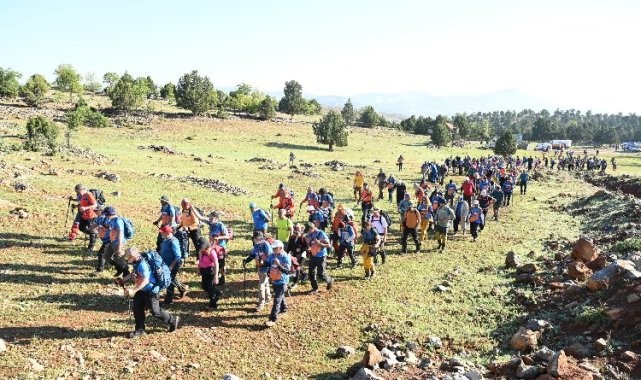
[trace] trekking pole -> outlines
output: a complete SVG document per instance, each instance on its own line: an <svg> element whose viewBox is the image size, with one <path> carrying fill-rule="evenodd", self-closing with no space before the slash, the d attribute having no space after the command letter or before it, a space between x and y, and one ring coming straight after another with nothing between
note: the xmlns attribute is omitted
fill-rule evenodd
<svg viewBox="0 0 641 380"><path fill-rule="evenodd" d="M132 305L133 299L128 296L126 288L123 282L121 286L122 287L124 294L127 300L128 305L128 309L129 319L131 323L132 317Z"/></svg>
<svg viewBox="0 0 641 380"><path fill-rule="evenodd" d="M66 213L65 222L65 229L68 225L68 219L71 206L71 199L68 199L68 204Z"/></svg>

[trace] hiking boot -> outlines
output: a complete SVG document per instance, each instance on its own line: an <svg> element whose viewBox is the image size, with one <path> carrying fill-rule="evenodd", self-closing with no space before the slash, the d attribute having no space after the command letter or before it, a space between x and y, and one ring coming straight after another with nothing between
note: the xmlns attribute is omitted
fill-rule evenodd
<svg viewBox="0 0 641 380"><path fill-rule="evenodd" d="M179 322L181 317L177 316L174 319L173 324L171 321L169 324L168 328L168 332L174 332L178 327Z"/></svg>
<svg viewBox="0 0 641 380"><path fill-rule="evenodd" d="M132 339L135 338L142 336L146 334L145 330L135 330L131 332L127 335L127 337Z"/></svg>
<svg viewBox="0 0 641 380"><path fill-rule="evenodd" d="M314 289L310 290L309 294L312 295L317 295L319 294L319 290L317 289Z"/></svg>
<svg viewBox="0 0 641 380"><path fill-rule="evenodd" d="M181 289L179 289L179 297L182 298L186 295L188 291L188 286L187 288L186 286Z"/></svg>
<svg viewBox="0 0 641 380"><path fill-rule="evenodd" d="M259 312L263 310L265 306L265 303L262 303L258 304L256 308L256 312Z"/></svg>
<svg viewBox="0 0 641 380"><path fill-rule="evenodd" d="M276 326L276 321L268 320L270 321L265 322L266 327L270 328Z"/></svg>
<svg viewBox="0 0 641 380"><path fill-rule="evenodd" d="M334 282L334 279L331 279L327 284L326 286L327 290L331 290L333 286Z"/></svg>

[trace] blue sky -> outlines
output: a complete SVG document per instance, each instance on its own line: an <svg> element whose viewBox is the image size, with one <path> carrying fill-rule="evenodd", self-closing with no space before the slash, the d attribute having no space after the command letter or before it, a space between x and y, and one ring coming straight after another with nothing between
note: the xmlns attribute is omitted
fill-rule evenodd
<svg viewBox="0 0 641 380"><path fill-rule="evenodd" d="M351 95L360 93L421 91L436 95L476 95L511 89L566 107L614 112L641 112L641 103L637 94L641 88L641 55L639 41L641 34L641 1L556 0L526 1L417 1L198 1L29 1L3 0L0 4L0 66L16 69L26 76L39 72L51 79L58 63L70 63L82 73L95 72L100 78L105 71L129 72L133 75L150 75L159 83L174 81L185 72L196 69L209 76L217 87L231 87L244 81L265 91L281 90L286 80L297 79L309 95Z"/></svg>

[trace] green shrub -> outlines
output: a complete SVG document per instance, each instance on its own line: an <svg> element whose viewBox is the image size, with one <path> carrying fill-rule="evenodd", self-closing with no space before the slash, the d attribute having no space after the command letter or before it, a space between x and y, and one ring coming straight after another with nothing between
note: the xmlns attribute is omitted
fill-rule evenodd
<svg viewBox="0 0 641 380"><path fill-rule="evenodd" d="M57 145L57 140L59 133L59 129L57 125L43 116L36 116L29 119L26 126L27 130L25 145L25 149L32 151L39 151L46 147L50 149L54 153Z"/></svg>
<svg viewBox="0 0 641 380"><path fill-rule="evenodd" d="M617 242L612 246L612 250L618 253L626 253L636 251L641 251L641 239L632 238L626 240Z"/></svg>

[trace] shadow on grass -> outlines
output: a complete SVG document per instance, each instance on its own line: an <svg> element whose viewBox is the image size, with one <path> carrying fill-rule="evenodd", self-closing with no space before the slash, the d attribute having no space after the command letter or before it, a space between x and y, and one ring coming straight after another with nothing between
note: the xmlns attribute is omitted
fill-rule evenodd
<svg viewBox="0 0 641 380"><path fill-rule="evenodd" d="M20 247L27 248L31 247L36 248L60 248L59 244L51 243L45 243L44 240L53 240L59 242L66 241L61 238L53 238L21 233L12 233L2 232L0 235L0 242L2 242L1 248L7 248Z"/></svg>
<svg viewBox="0 0 641 380"><path fill-rule="evenodd" d="M310 145L294 144L288 143L272 142L268 142L263 145L271 148L279 148L293 150L305 150L324 151L328 151L327 147L321 146Z"/></svg>
<svg viewBox="0 0 641 380"><path fill-rule="evenodd" d="M34 338L43 339L69 339L84 338L93 339L108 338L114 336L121 335L117 332L109 330L80 330L58 326L30 326L28 327L12 327L0 328L0 336L15 344L25 345L29 345Z"/></svg>
<svg viewBox="0 0 641 380"><path fill-rule="evenodd" d="M63 293L65 294L43 295L33 298L28 298L24 300L48 303L53 303L60 304L60 309L67 309L73 311L117 312L128 309L128 300L121 296L97 294L85 294Z"/></svg>

